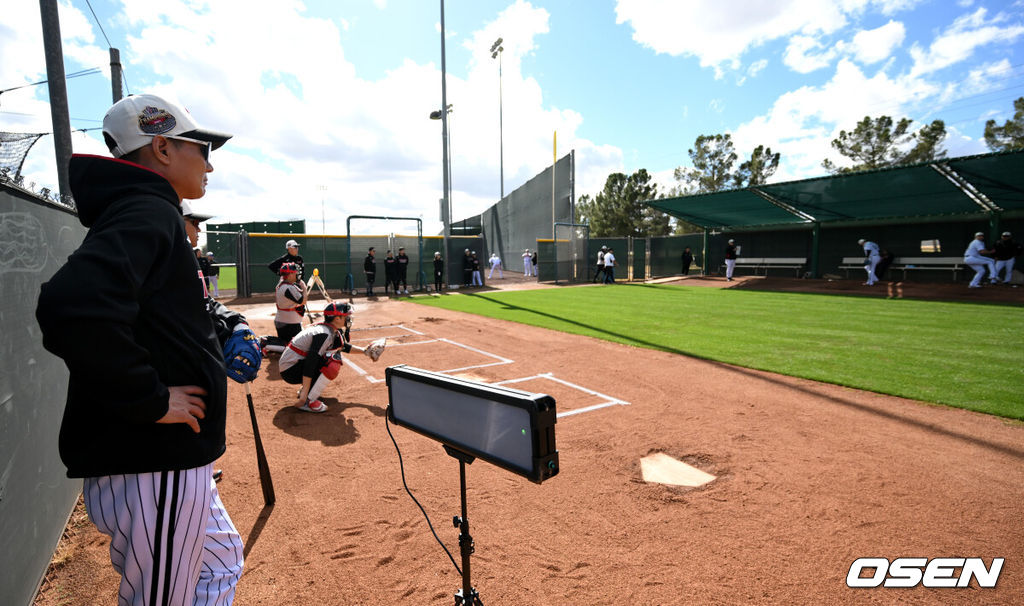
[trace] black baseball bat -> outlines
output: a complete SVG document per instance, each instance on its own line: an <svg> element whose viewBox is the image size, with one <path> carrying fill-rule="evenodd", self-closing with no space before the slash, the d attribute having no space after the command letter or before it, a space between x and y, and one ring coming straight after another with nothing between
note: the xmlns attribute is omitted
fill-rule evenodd
<svg viewBox="0 0 1024 606"><path fill-rule="evenodd" d="M250 383L246 381L245 386L246 393L255 442L258 468L265 506L270 506L274 504L276 499L271 476L265 452L262 443L254 408L253 400L250 388Z"/></svg>

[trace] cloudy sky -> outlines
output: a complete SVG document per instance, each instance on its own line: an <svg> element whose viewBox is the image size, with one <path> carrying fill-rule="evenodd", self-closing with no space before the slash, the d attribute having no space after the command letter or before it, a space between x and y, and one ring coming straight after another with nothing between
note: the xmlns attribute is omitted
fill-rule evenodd
<svg viewBox="0 0 1024 606"><path fill-rule="evenodd" d="M555 131L559 155L576 150L576 195L598 193L609 173L648 169L665 190L672 185L672 169L689 164L687 152L698 135L730 132L742 156L761 143L783 154L774 182L820 176L822 158L831 157L830 140L865 116L910 117L916 127L939 118L947 123L949 156L984 153L983 122L1010 118L1013 100L1024 95L1024 0L446 0L445 9L447 92L451 111L452 199L456 219L479 213L499 198L499 63L488 52L496 38L504 38L500 84L503 121L504 189L508 193L551 164ZM348 214L423 217L425 234L439 232L438 201L442 194L441 125L427 116L441 105L440 3L436 0L89 0L59 0L66 73L101 66L103 73L67 80L72 128L97 128L111 100L108 46L120 49L128 93L152 92L177 98L205 126L236 134L229 144L214 154L208 195L194 206L225 221L306 219L309 233L321 233L323 212L328 233L343 233ZM21 1L5 7L0 32L0 90L46 79L38 2ZM0 131L51 132L46 85L0 93ZM31 150L25 169L28 181L55 186L52 137L46 136ZM75 153L107 153L98 129L74 134ZM408 226L394 223L368 231L408 233Z"/></svg>

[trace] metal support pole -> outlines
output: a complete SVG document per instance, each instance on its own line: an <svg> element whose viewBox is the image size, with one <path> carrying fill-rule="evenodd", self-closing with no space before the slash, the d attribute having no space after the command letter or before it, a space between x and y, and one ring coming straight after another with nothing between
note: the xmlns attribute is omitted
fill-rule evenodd
<svg viewBox="0 0 1024 606"><path fill-rule="evenodd" d="M40 7L52 124L54 139L56 166L59 191L62 197L71 197L68 176L68 166L72 153L72 147L67 94L57 0L40 0Z"/></svg>
<svg viewBox="0 0 1024 606"><path fill-rule="evenodd" d="M820 231L821 225L818 221L813 224L812 234L811 267L811 277L816 279L820 277L819 268L820 242Z"/></svg>
<svg viewBox="0 0 1024 606"><path fill-rule="evenodd" d="M116 103L123 98L122 81L122 66L120 60L119 50L115 48L109 48L111 74L112 102Z"/></svg>
<svg viewBox="0 0 1024 606"><path fill-rule="evenodd" d="M441 87L442 95L441 104L443 167L443 188L444 206L447 211L443 228L445 271L449 284L452 276L449 242L450 241L452 209L450 203L450 190L449 177L450 165L448 137L448 106L446 96L446 68L445 35L444 0L440 0L441 67L442 74L441 81Z"/></svg>

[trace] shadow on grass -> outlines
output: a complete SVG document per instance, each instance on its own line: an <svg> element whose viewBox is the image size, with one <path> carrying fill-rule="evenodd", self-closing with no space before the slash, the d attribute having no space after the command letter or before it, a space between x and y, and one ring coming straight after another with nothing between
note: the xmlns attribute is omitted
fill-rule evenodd
<svg viewBox="0 0 1024 606"><path fill-rule="evenodd" d="M964 434L940 425L906 417L890 411L877 408L848 399L825 394L807 386L797 385L760 373L772 371L758 371L725 363L688 351L640 339L630 335L613 331L603 327L586 324L569 318L495 299L486 295L467 293L467 295L482 299L494 304L581 327L643 347L672 353L702 360L723 369L737 374L783 387L890 420L897 421L939 435L956 439L1024 460L1024 449L1017 448Z"/></svg>

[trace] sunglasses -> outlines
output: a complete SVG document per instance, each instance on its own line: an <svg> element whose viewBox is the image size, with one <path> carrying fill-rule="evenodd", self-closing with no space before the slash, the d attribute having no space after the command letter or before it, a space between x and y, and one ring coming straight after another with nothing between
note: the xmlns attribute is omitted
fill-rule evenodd
<svg viewBox="0 0 1024 606"><path fill-rule="evenodd" d="M169 136L165 138L188 142L193 143L199 146L204 160L208 162L212 148L212 143L208 141L203 141L185 137Z"/></svg>

